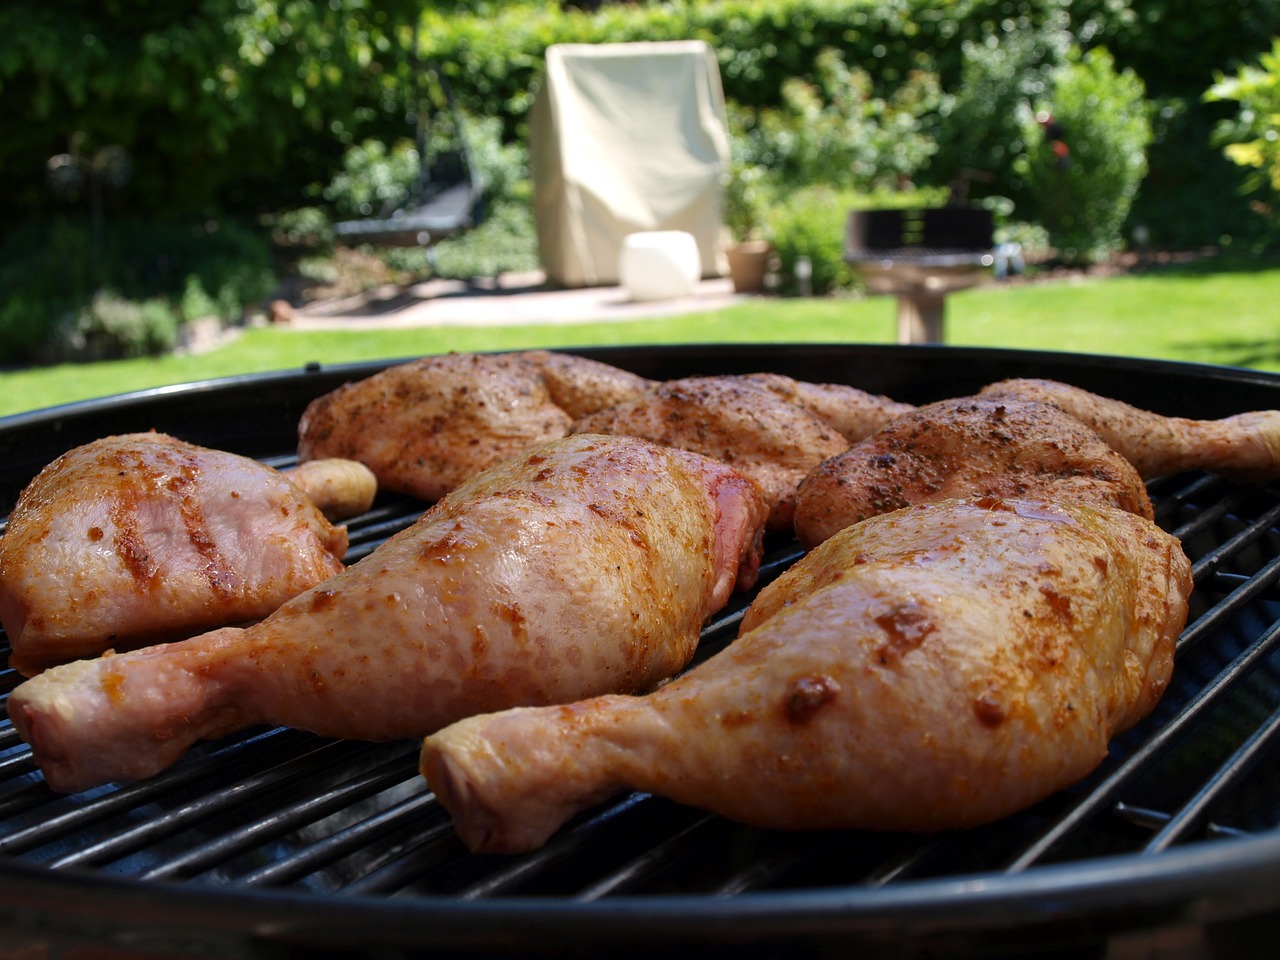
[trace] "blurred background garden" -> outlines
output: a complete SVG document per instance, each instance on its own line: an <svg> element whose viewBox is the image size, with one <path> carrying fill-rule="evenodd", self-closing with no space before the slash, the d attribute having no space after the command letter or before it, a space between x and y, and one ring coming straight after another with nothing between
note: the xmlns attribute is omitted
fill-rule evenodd
<svg viewBox="0 0 1280 960"><path fill-rule="evenodd" d="M302 358L331 362L463 348L730 339L888 339L893 331L843 260L844 218L854 208L939 206L958 198L994 213L997 241L1018 244L1027 266L1022 281L965 293L948 341L1150 355L1280 369L1278 190L1280 169L1280 0L959 0L682 0L618 3L461 3L415 0L183 0L163 5L134 0L8 0L0 9L0 89L6 120L0 163L0 414L70 398L55 388L76 379L83 397L158 382L290 366ZM729 114L733 158L725 177L724 220L734 239L765 237L776 252L773 295L718 315L601 327L311 336L255 327L228 354L172 359L193 323L249 329L274 300L297 304L436 277L470 280L538 269L528 142L530 108L549 44L700 38L716 52ZM420 167L448 136L463 137L484 191L483 220L464 234L425 250L337 242L332 225L392 207L412 194ZM425 95L439 112L452 105L456 127L416 139ZM443 82L423 85L428 62Z"/></svg>

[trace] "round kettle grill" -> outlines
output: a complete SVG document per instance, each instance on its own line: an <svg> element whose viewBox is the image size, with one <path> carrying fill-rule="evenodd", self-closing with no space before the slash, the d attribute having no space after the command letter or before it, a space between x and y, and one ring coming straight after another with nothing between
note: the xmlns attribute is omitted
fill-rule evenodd
<svg viewBox="0 0 1280 960"><path fill-rule="evenodd" d="M1158 523L1179 537L1194 566L1196 587L1170 687L1151 717L1115 740L1108 760L1085 781L1016 816L982 828L923 837L850 831L785 833L750 828L646 794L625 794L579 816L540 850L520 856L469 855L416 770L418 742L379 744L327 740L297 731L264 726L200 746L152 780L61 797L50 792L8 720L0 722L0 958L20 956L163 957L651 956L655 948L682 946L713 956L1004 957L1250 957L1280 929L1280 781L1275 772L1280 724L1280 488L1240 486L1210 474L1186 474L1149 483ZM1202 418L1280 406L1280 376L1222 367L1023 351L842 344L613 348L574 351L655 378L768 370L816 382L842 382L916 404L969 393L1011 376L1057 379L1161 413ZM76 444L109 434L153 429L283 466L292 463L298 417L311 398L389 365L389 361L230 378L107 398L0 419L0 516L42 466ZM349 522L352 561L421 515L425 503L383 493L368 513ZM751 595L740 595L704 629L699 661L731 642ZM801 555L794 540L768 540L763 583ZM5 669L0 689L6 695L22 678Z"/></svg>

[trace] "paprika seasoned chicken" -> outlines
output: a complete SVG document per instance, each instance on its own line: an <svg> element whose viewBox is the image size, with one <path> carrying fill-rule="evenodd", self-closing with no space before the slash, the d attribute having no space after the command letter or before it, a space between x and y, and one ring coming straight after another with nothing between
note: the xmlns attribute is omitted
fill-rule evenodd
<svg viewBox="0 0 1280 960"><path fill-rule="evenodd" d="M738 469L758 484L770 510L768 525L771 529L790 529L794 513L796 488L805 475L822 461L848 448L847 440L804 407L745 377L694 377L660 383L634 399L578 419L572 426L574 432L638 436L659 443L714 457Z"/></svg>
<svg viewBox="0 0 1280 960"><path fill-rule="evenodd" d="M1038 498L1054 502L1111 505L1151 519L1153 510L1145 487L1135 468L1089 427L1054 405L1011 397L981 396L938 401L897 417L867 439L817 466L801 483L796 496L795 529L802 544L811 548L850 524L915 503L979 495Z"/></svg>
<svg viewBox="0 0 1280 960"><path fill-rule="evenodd" d="M854 387L840 384L812 383L773 373L752 373L723 379L740 379L764 387L781 397L806 409L840 434L851 443L860 441L892 419L915 409L912 405L898 402L882 395L872 394Z"/></svg>
<svg viewBox="0 0 1280 960"><path fill-rule="evenodd" d="M1052 403L1089 425L1130 462L1144 479L1192 469L1218 472L1241 480L1264 481L1280 477L1280 410L1249 411L1217 420L1197 420L1160 415L1056 381L1014 378L989 385L980 392L980 396L996 398L1014 397Z"/></svg>
<svg viewBox="0 0 1280 960"><path fill-rule="evenodd" d="M145 778L170 765L194 742L265 721L305 729L327 736L376 740L420 736L468 714L512 706L561 702L613 691L643 691L677 671L693 656L703 622L725 603L736 586L755 582L764 509L754 485L721 463L633 438L578 436L542 446L475 476L357 564L295 598L255 626L221 629L186 641L55 667L17 687L8 698L9 715L54 791L76 791L109 781Z"/></svg>
<svg viewBox="0 0 1280 960"><path fill-rule="evenodd" d="M393 366L360 381L348 383L313 401L305 410L299 424L299 461L336 457L359 461L373 471L381 487L433 502L473 475L534 445L567 435L573 417L637 394L650 382L608 365L581 358L540 351L505 354L458 353L425 358Z"/></svg>
<svg viewBox="0 0 1280 960"><path fill-rule="evenodd" d="M1177 542L1143 517L1110 508L1014 500L979 499L918 505L846 527L762 591L747 613L737 640L712 658L646 696L605 696L553 707L516 709L464 719L425 739L421 768L465 844L474 851L513 852L536 848L573 814L627 789L649 792L753 825L781 829L858 829L929 832L982 824L1021 810L1090 773L1106 756L1109 739L1147 715L1166 687L1191 588L1190 567Z"/></svg>
<svg viewBox="0 0 1280 960"><path fill-rule="evenodd" d="M10 665L28 676L50 664L195 633L227 624L260 619L291 597L340 571L348 540L345 528L332 526L308 497L278 471L245 457L201 447L155 432L107 437L73 449L47 466L20 495L0 543L0 617L12 647Z"/></svg>

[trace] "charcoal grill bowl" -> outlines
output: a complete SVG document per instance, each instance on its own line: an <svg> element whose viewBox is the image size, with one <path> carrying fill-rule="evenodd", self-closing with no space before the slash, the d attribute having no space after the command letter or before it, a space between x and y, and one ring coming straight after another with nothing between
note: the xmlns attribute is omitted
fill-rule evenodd
<svg viewBox="0 0 1280 960"><path fill-rule="evenodd" d="M9 949L56 951L94 947L94 959L129 956L344 957L539 956L640 956L677 945L715 956L989 957L994 956L1254 956L1257 944L1274 944L1280 928L1280 834L1271 828L1243 838L1194 841L1155 855L1097 856L1013 872L985 869L928 879L717 896L691 895L623 895L588 901L538 894L474 900L440 896L380 897L136 881L90 870L52 870L6 855L0 834L0 958ZM1169 414L1215 418L1248 409L1280 408L1280 377L1232 368L1069 354L924 346L894 347L839 344L746 346L711 344L675 347L608 348L573 351L654 377L770 370L814 381L846 382L916 404L969 392L1009 376L1049 377ZM7 514L18 491L41 466L69 447L106 434L155 428L201 443L267 459L291 453L298 416L309 399L395 361L236 377L118 396L0 419L0 514Z"/></svg>

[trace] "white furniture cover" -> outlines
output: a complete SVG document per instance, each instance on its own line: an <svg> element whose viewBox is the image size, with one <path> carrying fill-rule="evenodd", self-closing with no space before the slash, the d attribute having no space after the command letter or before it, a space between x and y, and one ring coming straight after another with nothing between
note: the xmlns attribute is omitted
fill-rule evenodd
<svg viewBox="0 0 1280 960"><path fill-rule="evenodd" d="M704 275L718 275L720 265L723 179L729 160L729 134L719 68L712 49L700 40L606 44L560 44L547 48L544 76L531 109L529 138L540 258L549 280L566 287L618 284L618 261L624 238L633 232L675 230L691 233L697 243Z"/></svg>

